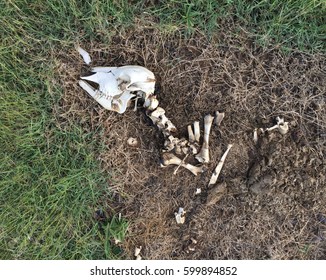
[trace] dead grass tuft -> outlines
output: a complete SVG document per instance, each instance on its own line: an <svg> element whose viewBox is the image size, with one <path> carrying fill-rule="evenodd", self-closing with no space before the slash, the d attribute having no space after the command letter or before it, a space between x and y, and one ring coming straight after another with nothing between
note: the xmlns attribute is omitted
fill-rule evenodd
<svg viewBox="0 0 326 280"><path fill-rule="evenodd" d="M213 113L217 110L226 112L226 116L220 128L213 127L210 141L211 161L206 172L197 178L186 170L179 169L177 177L172 175L173 168L159 168L159 152L163 142L161 135L149 122L141 111L135 112L130 109L123 115L105 111L77 86L78 77L88 71L74 50L59 54L57 63L64 90L60 106L54 110L60 126L70 123L79 124L86 132L95 131L100 127L104 128L104 135L98 135L107 149L98 157L108 175L108 180L117 205L110 205L130 220L129 236L123 246L126 258L132 258L134 247L143 245L142 256L147 259L326 259L326 226L325 167L324 163L326 131L325 81L326 69L324 56L295 53L284 55L277 49L264 50L256 46L245 34L233 36L227 30L219 35L219 40L209 40L199 32L186 40L179 31L164 35L150 26L144 27L140 26L113 36L110 45L92 43L82 46L90 52L94 65L122 65L135 64L145 66L155 73L157 80L157 93L160 105L166 110L166 114L179 129L178 136L186 136L186 125L199 119L202 126L205 113ZM227 182L228 193L218 204L210 207L205 206L207 191L206 186L213 170L229 143L235 144L228 156L219 181ZM268 158L272 163L263 170L275 174L277 183L258 195L250 192L247 183L249 169L262 159ZM290 124L290 132L284 137L274 132L256 147L251 139L254 127L271 127L276 116L284 117ZM185 225L180 226L175 224L174 213L180 207L184 207L187 212ZM140 142L140 148L129 147L126 142L129 137L136 137ZM198 241L193 252L187 249L192 237ZM202 196L193 196L198 186L203 190ZM257 176L262 176L262 170Z"/></svg>

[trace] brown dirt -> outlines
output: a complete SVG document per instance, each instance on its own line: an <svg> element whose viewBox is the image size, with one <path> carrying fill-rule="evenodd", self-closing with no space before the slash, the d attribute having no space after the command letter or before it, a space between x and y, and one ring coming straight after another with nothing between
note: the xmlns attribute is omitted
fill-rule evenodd
<svg viewBox="0 0 326 280"><path fill-rule="evenodd" d="M143 246L142 257L146 259L326 259L326 187L325 170L326 114L325 101L326 56L320 55L311 55L295 52L286 55L277 49L263 49L255 45L246 33L224 31L209 40L198 31L192 38L186 38L179 33L163 34L151 26L139 27L114 35L111 42L106 45L93 42L83 46L90 52L94 65L118 66L132 64L145 66L155 73L157 80L157 93L160 105L179 130L176 136L186 137L186 126L199 119L203 128L203 115L219 110L225 112L226 116L219 128L212 126L210 142L211 161L207 166L207 171L197 177L184 169L179 169L177 176L172 175L174 168L160 168L159 163L163 137L139 109L136 113L130 109L122 115L104 110L76 85L81 73L85 74L88 70L74 49L67 50L56 58L64 92L60 105L55 111L59 124L63 127L67 123L79 125L87 132L103 128L105 133L98 135L106 147L105 152L98 156L107 175L113 201L107 201L107 219L112 214L112 207L130 221L129 234L122 246L125 258L132 258L135 246ZM227 191L216 204L207 206L207 184L212 172L229 143L234 144L228 156L218 181L226 183ZM283 136L276 131L261 137L256 145L253 141L253 130L256 126L265 128L274 125L276 116L284 117L289 123L289 133ZM187 211L185 224L177 226L174 216L180 206ZM126 142L129 137L135 137L141 142L138 148L129 147ZM202 189L201 195L194 196L197 187ZM192 244L191 238L197 239L197 244Z"/></svg>

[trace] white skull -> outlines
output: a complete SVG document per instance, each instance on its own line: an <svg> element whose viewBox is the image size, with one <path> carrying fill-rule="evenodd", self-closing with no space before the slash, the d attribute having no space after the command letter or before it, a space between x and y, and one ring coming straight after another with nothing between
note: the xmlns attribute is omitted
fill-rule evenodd
<svg viewBox="0 0 326 280"><path fill-rule="evenodd" d="M141 66L129 65L131 66L113 67L94 67L91 71L96 73L86 77L81 77L81 79L94 82L99 85L99 90L96 90L85 81L79 81L80 86L86 91L101 105L105 108L120 113L124 113L131 98L137 96L131 92L137 91L145 101L154 94L155 86L155 77L153 73L147 69Z"/></svg>

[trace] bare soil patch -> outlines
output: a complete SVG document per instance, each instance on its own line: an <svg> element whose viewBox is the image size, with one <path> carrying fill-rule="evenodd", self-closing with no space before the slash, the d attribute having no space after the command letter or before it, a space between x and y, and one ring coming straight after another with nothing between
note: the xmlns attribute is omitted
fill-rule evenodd
<svg viewBox="0 0 326 280"><path fill-rule="evenodd" d="M77 85L80 75L89 71L73 48L57 56L58 71L64 90L64 94L55 112L59 125L64 129L65 125L74 124L80 125L87 133L96 131L101 126L105 133L96 135L106 147L105 152L98 156L108 176L108 182L114 203L108 201L105 216L108 220L114 211L122 213L131 223L128 237L121 245L125 257L132 259L135 246L143 246L142 257L146 259L326 259L326 183L325 152L326 132L325 79L326 73L325 56L299 53L283 54L277 49L263 49L255 45L247 35L223 31L210 39L198 32L190 38L186 38L179 33L164 35L153 27L140 27L115 35L107 45L92 42L83 47L90 51L94 66L118 66L132 64L145 66L155 73L157 80L157 95L161 106L178 129L176 136L187 137L186 126L200 119L202 129L204 115L218 110L225 112L226 116L220 127L212 126L210 141L210 151L211 159L206 172L196 177L187 170L180 168L177 175L172 175L174 168L163 168L159 166L163 137L141 110L134 112L131 107L123 116L104 110ZM215 205L206 205L208 191L207 184L212 172L229 143L234 143L217 183L226 183L227 191ZM278 115L290 123L289 133L282 135L275 131L261 137L257 145L253 141L253 131L255 127L271 127ZM174 216L180 206L187 211L185 224L177 226ZM135 148L127 146L128 137L136 137L140 142L140 146ZM195 196L196 188L201 188L203 193ZM193 237L198 243L192 244Z"/></svg>

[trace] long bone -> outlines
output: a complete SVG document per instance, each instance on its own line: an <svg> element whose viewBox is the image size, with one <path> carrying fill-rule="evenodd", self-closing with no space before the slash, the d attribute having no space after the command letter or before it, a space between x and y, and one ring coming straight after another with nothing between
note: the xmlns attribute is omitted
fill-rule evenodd
<svg viewBox="0 0 326 280"><path fill-rule="evenodd" d="M228 153L231 148L232 148L233 144L229 144L226 151L225 151L216 167L212 175L208 184L208 186L212 185L216 183L219 175L221 171L223 166Z"/></svg>
<svg viewBox="0 0 326 280"><path fill-rule="evenodd" d="M171 153L163 153L162 157L162 161L161 166L164 167L168 166L169 165L179 165L187 169L191 172L196 176L200 173L202 173L204 170L203 166L198 167L196 166L190 165L192 164L183 163L182 160L173 154Z"/></svg>
<svg viewBox="0 0 326 280"><path fill-rule="evenodd" d="M194 133L192 129L191 125L188 125L187 127L188 133L188 138L190 143L191 141L191 143L195 141L195 138Z"/></svg>
<svg viewBox="0 0 326 280"><path fill-rule="evenodd" d="M204 138L202 147L200 151L195 157L199 162L208 163L209 161L209 136L213 120L214 120L214 117L209 114L210 115L206 115L204 119Z"/></svg>
<svg viewBox="0 0 326 280"><path fill-rule="evenodd" d="M195 140L198 144L199 143L200 137L200 130L199 121L195 121L194 124L194 134Z"/></svg>

